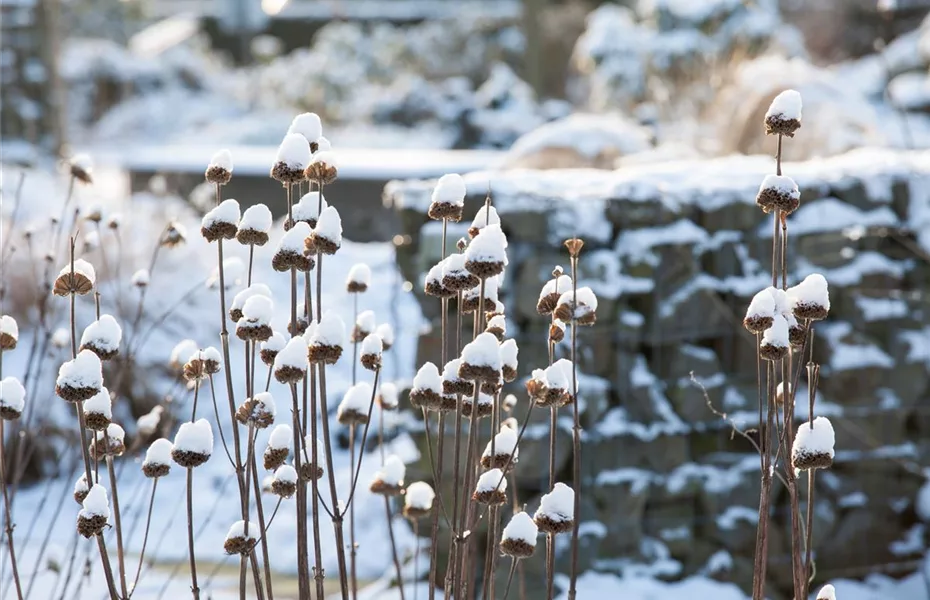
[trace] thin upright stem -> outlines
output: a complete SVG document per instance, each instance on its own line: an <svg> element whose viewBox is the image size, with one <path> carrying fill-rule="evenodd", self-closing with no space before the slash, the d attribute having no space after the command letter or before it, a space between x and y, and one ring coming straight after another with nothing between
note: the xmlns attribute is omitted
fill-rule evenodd
<svg viewBox="0 0 930 600"><path fill-rule="evenodd" d="M341 592L343 600L349 600L348 572L345 553L345 544L343 530L343 517L339 507L338 496L333 465L333 451L329 425L329 415L326 390L325 375L325 363L319 363L320 383L320 396L321 418L327 464L326 470L328 475L331 495L331 504L333 512L332 522L336 541L336 552ZM320 265L318 261L318 269Z"/></svg>
<svg viewBox="0 0 930 600"><path fill-rule="evenodd" d="M393 561L395 566L398 587L401 600L405 599L404 585L403 581L402 570L397 547L393 527L393 521L390 506L390 496L384 495L385 512L387 521L389 537L391 545Z"/></svg>
<svg viewBox="0 0 930 600"><path fill-rule="evenodd" d="M572 403L573 417L573 462L574 514L571 544L571 561L570 584L568 594L568 600L574 600L576 596L576 585L578 573L578 560L579 530L581 518L580 512L581 484L581 431L579 413L579 399L577 395L578 386L577 381L577 332L578 324L577 320L573 320L571 326L571 348L572 382L571 392L574 399ZM578 259L577 255L571 259L573 295L573 307L577 306L577 273Z"/></svg>
<svg viewBox="0 0 930 600"><path fill-rule="evenodd" d="M357 546L355 540L355 513L354 506L348 507L349 517L350 553L350 564L351 592L353 600L357 599L357 581L356 564ZM355 436L356 426L354 423L349 426L349 437L350 465L355 465ZM357 347L357 343L353 346Z"/></svg>
<svg viewBox="0 0 930 600"><path fill-rule="evenodd" d="M314 545L314 578L316 585L317 600L324 600L324 574L322 566L322 555L320 537L319 504L321 500L318 487L318 480L315 476L311 478L311 487L313 504L312 517L312 522ZM320 464L317 424L317 405L315 365L310 365L311 382L310 399L311 461L312 468L316 469ZM306 486L300 484L306 490Z"/></svg>
<svg viewBox="0 0 930 600"><path fill-rule="evenodd" d="M112 456L108 453L105 458L110 481L114 512L114 521L116 532L118 566L122 598L128 598L129 594L127 589L125 560L120 509L116 474L114 469ZM105 431L104 440L108 446L108 436Z"/></svg>
<svg viewBox="0 0 930 600"><path fill-rule="evenodd" d="M188 535L188 550L192 585L191 589L194 600L199 600L200 596L200 592L197 580L196 562L195 553L195 539L193 525L193 468L187 468L187 513Z"/></svg>
<svg viewBox="0 0 930 600"><path fill-rule="evenodd" d="M517 557L512 557L512 564L509 573L504 595L503 600L506 600L509 595L510 590L514 574L518 561Z"/></svg>
<svg viewBox="0 0 930 600"><path fill-rule="evenodd" d="M140 577L141 571L144 561L145 552L149 534L154 503L158 480L158 478L153 478L153 482L147 515L142 545L137 569L131 588L130 597L134 593Z"/></svg>
<svg viewBox="0 0 930 600"><path fill-rule="evenodd" d="M0 419L0 487L2 491L5 513L5 526L13 579L19 600L23 600L23 596L14 546L12 514L6 482L6 476L4 466L4 420Z"/></svg>

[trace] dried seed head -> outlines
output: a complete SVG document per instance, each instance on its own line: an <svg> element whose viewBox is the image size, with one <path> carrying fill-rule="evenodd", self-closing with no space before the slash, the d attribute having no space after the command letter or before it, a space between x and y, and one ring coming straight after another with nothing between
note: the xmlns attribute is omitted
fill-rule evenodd
<svg viewBox="0 0 930 600"><path fill-rule="evenodd" d="M59 273L54 285L54 294L60 296L66 296L71 294L82 295L86 295L92 291L95 283L95 271L92 265L84 259L77 259L73 261L73 265L69 264L64 267Z"/></svg>
<svg viewBox="0 0 930 600"><path fill-rule="evenodd" d="M214 154L205 172L205 178L207 182L213 183L219 185L225 185L230 181L232 174L233 166L231 154L228 150L224 149Z"/></svg>
<svg viewBox="0 0 930 600"><path fill-rule="evenodd" d="M456 243L456 247L460 253L461 252L464 251L468 243L467 241L464 237L459 239Z"/></svg>
<svg viewBox="0 0 930 600"><path fill-rule="evenodd" d="M92 161L89 155L85 154L76 154L69 161L70 174L73 178L86 184L92 184Z"/></svg>
<svg viewBox="0 0 930 600"><path fill-rule="evenodd" d="M584 244L583 240L579 238L573 238L565 241L564 243L569 252L571 257L576 258L578 257L582 248Z"/></svg>
<svg viewBox="0 0 930 600"><path fill-rule="evenodd" d="M15 319L7 314L0 317L0 352L12 350L16 348L18 341L19 334L18 325Z"/></svg>
<svg viewBox="0 0 930 600"><path fill-rule="evenodd" d="M273 424L276 411L275 403L271 394L267 392L261 392L250 398L244 400L238 409L235 415L237 421L244 425L251 425L258 429L263 429Z"/></svg>

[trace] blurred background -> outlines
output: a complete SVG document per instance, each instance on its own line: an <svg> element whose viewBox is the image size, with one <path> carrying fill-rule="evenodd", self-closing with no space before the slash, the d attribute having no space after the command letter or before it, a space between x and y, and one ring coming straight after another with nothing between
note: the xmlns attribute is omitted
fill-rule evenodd
<svg viewBox="0 0 930 600"><path fill-rule="evenodd" d="M369 306L394 325L400 340L391 378L408 384L417 366L438 356L439 304L422 293L423 274L441 257L440 229L424 215L435 178L450 171L465 174L471 216L490 190L510 240L510 265L501 297L508 306L508 333L520 342L521 377L547 361L544 322L535 313L536 294L554 265L568 262L559 242L577 233L586 239L581 278L601 299L598 325L584 332L581 365L586 443L582 559L587 593L715 597L751 583L759 459L730 426L752 427L757 399L753 339L738 326L751 296L767 285L772 235L753 199L764 174L774 172L774 141L763 134L762 117L776 93L794 87L804 99L803 128L785 144L786 171L802 188L802 208L792 218L789 268L794 280L821 271L831 284L832 317L819 328L815 355L823 367L817 407L837 428L837 463L818 480L817 582L837 581L842 600L929 598L930 516L930 152L930 0L331 0L0 0L0 165L3 229L2 312L12 314L48 364L32 367L34 401L56 403L50 378L63 356L51 341L67 314L38 314L35 259L20 236L57 214L69 187L58 161L83 151L94 157L94 183L75 190L78 205L124 216L119 230L84 228L81 250L94 262L109 259L110 311L131 321L137 306L128 275L145 265L161 226L175 218L194 232L187 247L167 256L137 327L153 338L133 355L119 413L130 437L139 416L184 399L167 364L172 346L186 336L215 343L215 291L187 289L210 275L212 256L196 232L213 190L203 186L203 170L215 150L230 147L236 168L227 194L245 205L265 201L279 217L286 207L278 184L267 176L277 146L296 113L316 111L340 160L340 178L326 193L339 203L351 259L369 261L382 275L385 294ZM67 416L50 409L23 423L17 442L33 448L13 472L29 499L70 487ZM532 507L546 486L546 421L542 415L521 450L521 492ZM790 585L785 492L776 497L771 598L786 598ZM421 426L411 414L392 422L394 440L408 445L411 478L427 478ZM361 572L372 581L390 569L387 554L371 555ZM569 434L559 439L559 473L571 477ZM3 373L27 372L27 360L13 358ZM24 500L25 518L54 513L54 502L32 512ZM374 521L364 543L376 544L384 523ZM184 557L167 547L152 554L161 562ZM342 395L346 373L330 382L331 393ZM27 557L38 548L20 526ZM703 394L732 421L710 411ZM676 586L697 581L720 588ZM449 240L465 234L468 218ZM221 539L227 522L212 525ZM178 320L162 318L182 306ZM341 294L341 275L329 294Z"/></svg>

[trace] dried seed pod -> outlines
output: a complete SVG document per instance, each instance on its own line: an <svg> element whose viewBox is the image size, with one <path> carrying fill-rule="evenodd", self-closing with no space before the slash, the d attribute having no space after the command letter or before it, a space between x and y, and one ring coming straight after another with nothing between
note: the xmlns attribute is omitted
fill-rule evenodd
<svg viewBox="0 0 930 600"><path fill-rule="evenodd" d="M212 454L213 444L213 438L212 429L208 421L199 418L199 421L183 423L176 434L171 454L172 459L180 466L186 468L195 468L207 462Z"/></svg>
<svg viewBox="0 0 930 600"><path fill-rule="evenodd" d="M385 459L384 463L376 474L369 488L371 492L377 494L385 496L394 496L399 495L403 492L404 486L405 466L402 460L396 455L390 455Z"/></svg>
<svg viewBox="0 0 930 600"><path fill-rule="evenodd" d="M251 425L258 429L263 429L269 427L274 421L276 410L275 404L272 395L267 392L260 392L253 397L244 400L238 409L235 415L237 421L244 425Z"/></svg>
<svg viewBox="0 0 930 600"><path fill-rule="evenodd" d="M764 178L756 197L756 204L767 214L777 209L787 215L793 213L800 206L800 192L798 186L790 177L777 175L768 175Z"/></svg>
<svg viewBox="0 0 930 600"><path fill-rule="evenodd" d="M338 173L338 166L335 156L332 151L319 151L314 154L310 163L307 167L305 173L308 180L318 182L324 185L328 185L332 183L337 179Z"/></svg>
<svg viewBox="0 0 930 600"><path fill-rule="evenodd" d="M765 115L764 122L766 134L771 135L783 135L787 137L792 137L801 124L802 103L800 94L794 90L785 90L775 97Z"/></svg>
<svg viewBox="0 0 930 600"><path fill-rule="evenodd" d="M88 400L98 393L103 387L102 365L99 358L89 350L81 350L73 360L66 362L60 367L56 385L56 394L67 402L82 402Z"/></svg>
<svg viewBox="0 0 930 600"><path fill-rule="evenodd" d="M562 483L556 483L552 491L542 497L539 507L534 516L534 520L540 532L558 534L572 531L574 524L574 489Z"/></svg>
<svg viewBox="0 0 930 600"><path fill-rule="evenodd" d="M17 345L19 336L18 325L15 319L8 315L3 315L0 319L0 352L5 351L9 351L15 349Z"/></svg>
<svg viewBox="0 0 930 600"><path fill-rule="evenodd" d="M792 448L792 462L795 468L799 470L825 469L832 466L834 456L835 434L831 422L825 417L817 417L811 422L804 423L799 427L795 436Z"/></svg>
<svg viewBox="0 0 930 600"><path fill-rule="evenodd" d="M298 133L287 133L278 149L276 160L271 169L271 177L285 185L293 184L302 181L306 178L304 172L311 159L311 152L308 140L302 135Z"/></svg>
<svg viewBox="0 0 930 600"><path fill-rule="evenodd" d="M205 178L207 182L219 185L225 185L231 180L233 165L231 154L229 150L223 149L214 154L205 172Z"/></svg>
<svg viewBox="0 0 930 600"><path fill-rule="evenodd" d="M297 482L298 478L296 470L291 465L283 465L275 469L274 478L271 484L271 493L282 498L289 498L295 494L297 489Z"/></svg>
<svg viewBox="0 0 930 600"><path fill-rule="evenodd" d="M240 219L240 210L238 202L232 199L227 199L211 210L203 217L201 224L201 234L208 242L212 242L223 239L231 239L235 238L238 230L238 223Z"/></svg>
<svg viewBox="0 0 930 600"><path fill-rule="evenodd" d="M362 382L350 387L344 396L338 407L337 414L337 418L340 424L347 425L363 425L369 423L369 414L373 395L371 385L365 382Z"/></svg>
<svg viewBox="0 0 930 600"><path fill-rule="evenodd" d="M166 476L170 471L172 445L170 441L163 438L154 441L149 447L146 453L142 468L143 474L149 478L156 478Z"/></svg>
<svg viewBox="0 0 930 600"><path fill-rule="evenodd" d="M0 419L11 421L19 419L22 414L25 404L25 389L18 379L9 375L0 382Z"/></svg>
<svg viewBox="0 0 930 600"><path fill-rule="evenodd" d="M507 482L501 469L494 468L483 473L479 478L472 496L473 500L482 504L491 505L495 505L504 504L507 500L506 492L507 486Z"/></svg>
<svg viewBox="0 0 930 600"><path fill-rule="evenodd" d="M534 554L538 532L538 528L532 518L525 512L517 512L502 532L500 546L501 552L516 559L527 558Z"/></svg>
<svg viewBox="0 0 930 600"><path fill-rule="evenodd" d="M244 211L238 225L236 236L238 242L244 245L262 246L269 241L269 232L271 228L273 220L271 212L265 204L255 204Z"/></svg>
<svg viewBox="0 0 930 600"><path fill-rule="evenodd" d="M251 527L247 526L246 522L241 520L234 523L227 534L224 544L224 550L229 555L237 554L248 555L257 542L257 536L255 532L257 525L251 523ZM248 533L245 532L248 528Z"/></svg>
<svg viewBox="0 0 930 600"><path fill-rule="evenodd" d="M95 271L92 265L83 259L75 259L73 263L65 266L59 273L54 284L53 291L55 295L62 296L66 296L72 294L81 295L85 295L91 292L95 284Z"/></svg>

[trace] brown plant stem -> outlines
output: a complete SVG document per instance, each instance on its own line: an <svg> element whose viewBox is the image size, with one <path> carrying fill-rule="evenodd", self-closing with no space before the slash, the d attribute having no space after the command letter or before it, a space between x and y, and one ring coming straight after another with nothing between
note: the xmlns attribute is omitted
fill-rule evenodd
<svg viewBox="0 0 930 600"><path fill-rule="evenodd" d="M251 459L251 466L253 489L256 499L256 506L259 526L262 533L261 542L261 548L265 579L265 584L268 594L269 600L273 600L272 576L269 557L268 546L265 536L265 532L270 525L270 520L266 525L264 517L264 511L263 504L261 500L261 488L258 476L255 455L253 451Z"/></svg>
<svg viewBox="0 0 930 600"><path fill-rule="evenodd" d="M193 522L193 468L187 468L187 513L188 535L188 550L192 584L191 591L194 600L199 600L200 594L197 579L194 537Z"/></svg>
<svg viewBox="0 0 930 600"><path fill-rule="evenodd" d="M574 600L576 596L576 587L578 572L578 558L579 530L581 519L580 511L581 483L581 430L579 414L579 404L577 378L577 320L573 320L571 332L572 394L575 398L572 403L573 417L573 477L574 499L574 522L571 541L571 569L568 599ZM573 295L573 307L577 305L577 272L578 258L575 254L571 260Z"/></svg>
<svg viewBox="0 0 930 600"><path fill-rule="evenodd" d="M108 453L105 459L110 481L113 500L115 531L116 529L117 552L118 568L122 598L128 598L129 594L127 589L126 576L125 560L120 509L116 474L114 469L112 456ZM104 437L105 443L108 445L108 436L105 431Z"/></svg>
<svg viewBox="0 0 930 600"><path fill-rule="evenodd" d="M143 539L137 570L131 588L130 597L134 593L140 577L141 571L144 561L145 552L149 534L158 478L154 478L152 488L147 515Z"/></svg>
<svg viewBox="0 0 930 600"><path fill-rule="evenodd" d="M311 487L313 503L312 518L314 545L314 577L316 585L317 600L324 600L324 574L322 566L322 557L320 537L319 506L320 499L318 485L318 479L314 477L311 481ZM311 379L310 408L311 417L310 421L311 439L312 445L310 450L311 456L311 464L315 467L320 465L320 457L318 456L317 407L316 382L316 371L313 364L310 368ZM306 485L300 484L306 491Z"/></svg>
<svg viewBox="0 0 930 600"><path fill-rule="evenodd" d="M355 515L354 506L348 507L349 519L350 551L350 576L351 592L353 600L357 597L357 580L356 565L357 545L355 541ZM355 433L356 427L354 423L349 426L349 437L350 465L355 465ZM357 343L353 346L357 349ZM364 451L364 449L360 449L360 453Z"/></svg>
<svg viewBox="0 0 930 600"><path fill-rule="evenodd" d="M392 551L392 556L395 568L399 592L401 600L405 599L404 585L401 565L397 548L393 527L393 523L390 505L390 497L386 495L384 497L385 510L388 528L388 532Z"/></svg>
<svg viewBox="0 0 930 600"><path fill-rule="evenodd" d="M6 475L4 467L4 420L0 419L0 487L2 491L5 513L5 527L9 552L13 580L19 600L23 600L23 596L14 546L12 514L6 482Z"/></svg>
<svg viewBox="0 0 930 600"><path fill-rule="evenodd" d="M325 364L319 363L320 381L320 401L321 415L327 465L326 471L328 475L331 495L331 504L333 513L332 522L336 543L336 551L341 593L343 600L349 600L348 572L345 551L345 542L343 528L343 515L339 509L338 496L333 465L333 457L332 440L329 425L329 415L326 390L325 373ZM321 268L319 260L317 268Z"/></svg>

